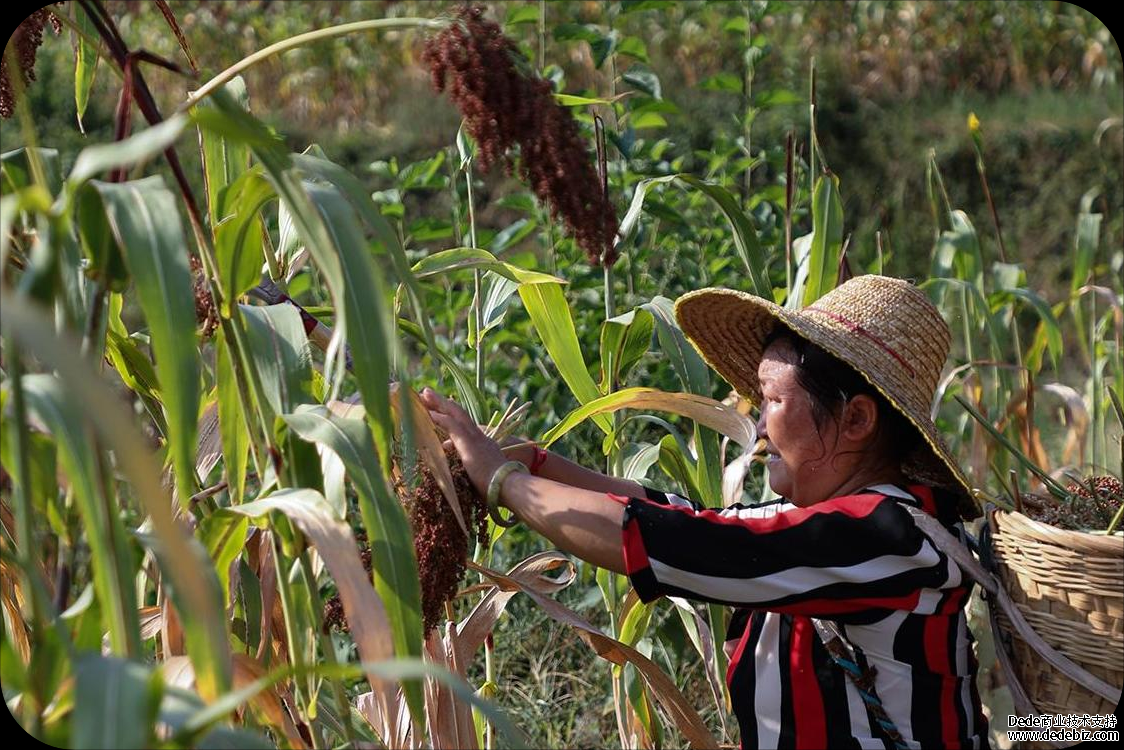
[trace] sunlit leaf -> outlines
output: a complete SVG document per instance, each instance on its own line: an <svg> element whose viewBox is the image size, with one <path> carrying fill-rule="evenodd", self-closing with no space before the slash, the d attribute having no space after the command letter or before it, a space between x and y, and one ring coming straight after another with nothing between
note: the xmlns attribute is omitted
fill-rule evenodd
<svg viewBox="0 0 1124 750"><path fill-rule="evenodd" d="M102 198L111 229L136 284L137 295L148 324L168 427L169 441L181 501L185 503L198 484L193 467L199 399L200 360L195 338L196 322L191 279L182 229L175 198L159 176L126 183L91 183Z"/></svg>

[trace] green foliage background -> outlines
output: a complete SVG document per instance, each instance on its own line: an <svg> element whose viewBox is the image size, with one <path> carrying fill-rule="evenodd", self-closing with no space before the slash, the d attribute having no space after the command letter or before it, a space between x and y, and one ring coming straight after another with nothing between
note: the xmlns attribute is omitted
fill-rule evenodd
<svg viewBox="0 0 1124 750"><path fill-rule="evenodd" d="M838 177L849 261L856 272L877 271L919 279L945 274L989 292L983 311L933 287L954 330L954 361L967 362L994 326L1007 329L987 353L1010 364L1027 360L1040 382L1067 383L1083 395L1094 420L1082 472L1114 472L1120 427L1106 405L1105 382L1121 390L1119 302L1124 241L1124 70L1119 47L1106 26L1086 10L1061 2L600 2L567 0L544 3L489 3L487 8L561 94L616 100L616 106L574 107L592 147L592 113L607 120L610 197L623 218L640 181L686 172L728 190L752 222L768 260L764 270L779 300L787 293L784 254L785 137L792 132L798 145L794 237L810 233L809 67L816 69L816 172L826 165ZM456 146L460 114L431 88L415 31L341 37L275 57L244 76L251 111L298 154L311 145L361 180L413 262L468 241L468 196ZM524 597L516 597L495 632L496 698L539 745L598 746L617 741L610 673ZM614 315L706 285L752 288L725 218L701 191L668 184L654 188L612 274ZM162 112L172 112L191 89L235 61L274 42L322 26L380 17L434 16L456 8L445 2L173 2L172 7L203 73L196 83L155 67L145 71ZM472 177L476 244L517 267L562 277L586 367L598 383L605 280L516 179L496 169ZM537 438L579 405L511 289L486 325L482 402L484 419L514 398L534 404L522 432ZM38 144L60 149L62 175L85 145L111 141L119 80L101 62L80 133L75 126L72 47L47 33L29 95ZM454 394L450 364L474 375L471 277L461 272L422 284L422 301L444 359L413 336L402 336L400 363L415 387L429 384ZM690 696L712 727L720 725L699 661L671 607L658 607L641 644ZM185 58L159 12L150 3L109 3L128 42L185 65ZM1116 298L1116 315L1077 299L1078 214L1102 216L1089 264L1090 279ZM661 347L652 345L612 390L640 384L668 391L688 390ZM593 569L579 566L580 580L558 598L607 630L617 627L615 606L605 607ZM958 380L948 393L972 393L992 421L999 421L1021 381L986 372L972 385ZM1012 266L994 269L999 253L967 123L969 111L982 121L982 152ZM291 296L331 325L335 317L324 276L309 265L288 284ZM586 421L556 447L587 466L607 466L598 427ZM975 236L978 275L934 261L942 230L959 242ZM503 570L543 545L525 530L513 530L495 547L491 566ZM970 419L947 403L940 422L966 460L980 452ZM975 477L988 492L1002 496L1008 467L1027 483L1032 477L1018 462L1000 454ZM1057 409L1046 406L1037 426L1053 458L1067 434ZM666 429L638 420L626 432L633 447L658 444ZM129 331L156 325L129 295L122 316ZM1009 286L1028 293L1054 309L1053 322L1040 308L1002 296ZM646 481L680 491L676 475L652 465ZM2 134L5 153L23 145L26 134L7 122ZM219 378L213 346L202 355L205 383ZM197 159L186 158L196 195L203 195L203 173ZM975 231L955 233L950 209L962 209ZM712 376L703 395L724 399L730 390ZM277 212L262 214L272 238L282 238ZM745 486L749 499L763 494L759 470ZM342 657L355 658L354 646L340 637L334 646ZM942 176L948 205L934 194L933 171ZM154 441L168 428L142 419ZM131 383L132 390L139 415L150 405ZM482 663L468 671L474 686L485 678ZM290 442L293 465L311 460ZM489 277L484 291L504 292L501 280ZM123 521L132 530L142 517L130 510ZM669 727L664 742L675 747L681 738ZM1047 348L1052 333L1061 339L1059 351ZM149 173L169 174L161 161ZM181 157L195 148L185 137ZM344 394L361 386L348 378Z"/></svg>

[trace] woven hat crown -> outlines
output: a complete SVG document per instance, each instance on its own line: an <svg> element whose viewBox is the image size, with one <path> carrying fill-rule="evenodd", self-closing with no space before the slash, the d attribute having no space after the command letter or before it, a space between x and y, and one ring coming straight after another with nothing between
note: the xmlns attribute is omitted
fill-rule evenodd
<svg viewBox="0 0 1124 750"><path fill-rule="evenodd" d="M743 397L760 404L761 396L757 370L769 335L780 324L851 366L877 389L889 403L915 426L926 443L903 461L902 468L907 477L956 492L961 513L966 520L979 516L979 509L969 491L969 484L929 415L951 341L950 332L939 311L918 288L907 281L875 275L854 277L803 309L788 310L767 299L735 290L711 288L688 293L676 301L675 314L682 330L708 364L724 377Z"/></svg>
<svg viewBox="0 0 1124 750"><path fill-rule="evenodd" d="M856 277L841 285L795 315L822 330L826 346L877 384L886 388L899 400L926 411L930 408L951 343L950 332L940 313L921 290L904 280L871 275Z"/></svg>

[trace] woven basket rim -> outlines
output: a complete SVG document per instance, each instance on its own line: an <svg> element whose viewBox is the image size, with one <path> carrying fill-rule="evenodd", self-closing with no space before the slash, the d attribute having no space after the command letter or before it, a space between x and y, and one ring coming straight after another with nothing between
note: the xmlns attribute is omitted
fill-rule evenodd
<svg viewBox="0 0 1124 750"><path fill-rule="evenodd" d="M1111 536L1081 531L1062 529L1037 521L1019 512L993 508L990 515L997 531L1021 535L1043 542L1097 555L1103 555L1119 558L1124 555L1124 535L1115 534Z"/></svg>

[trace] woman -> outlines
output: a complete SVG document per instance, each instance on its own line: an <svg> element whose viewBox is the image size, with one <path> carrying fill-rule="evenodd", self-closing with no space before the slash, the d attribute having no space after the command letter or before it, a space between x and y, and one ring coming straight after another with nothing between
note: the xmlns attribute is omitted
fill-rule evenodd
<svg viewBox="0 0 1124 750"><path fill-rule="evenodd" d="M673 595L737 606L727 638L735 640L727 680L744 747L985 747L987 730L975 686L976 664L964 613L972 581L916 526L904 504L922 509L962 536L959 520L979 516L964 479L928 414L950 343L948 327L923 293L905 281L877 276L855 277L801 311L789 311L761 298L732 290L708 289L685 295L675 306L680 326L707 362L760 409L759 436L765 440L770 487L784 499L775 503L708 510L681 497L594 472L539 449L525 449L514 463L456 404L427 389L422 395L436 423L447 430L474 484L560 548L601 567L628 575L642 601Z"/></svg>

